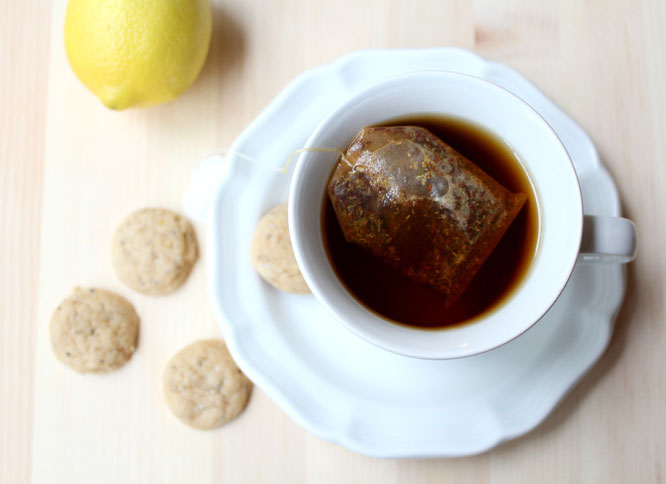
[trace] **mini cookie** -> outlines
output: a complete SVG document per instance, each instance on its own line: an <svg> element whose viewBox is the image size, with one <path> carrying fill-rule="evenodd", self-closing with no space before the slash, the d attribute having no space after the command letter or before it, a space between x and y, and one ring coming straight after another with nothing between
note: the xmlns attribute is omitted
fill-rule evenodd
<svg viewBox="0 0 666 484"><path fill-rule="evenodd" d="M263 216L258 223L253 236L250 253L251 263L263 279L282 291L293 293L309 293L310 291L298 267L293 251L289 235L287 216L287 204L282 204L275 207Z"/></svg>
<svg viewBox="0 0 666 484"><path fill-rule="evenodd" d="M165 370L164 377L164 393L166 402L172 412L187 425L202 430L215 428L221 426L237 417L245 407L252 389L252 383L235 364L222 340L212 339L210 340L201 340L191 344L172 357Z"/></svg>
<svg viewBox="0 0 666 484"><path fill-rule="evenodd" d="M111 248L112 263L119 279L131 288L144 294L161 295L171 292L181 285L187 278L199 254L195 232L188 220L173 211L159 208L148 208L131 213L120 225L114 235Z"/></svg>
<svg viewBox="0 0 666 484"><path fill-rule="evenodd" d="M58 306L51 319L50 328L51 341L53 350L58 359L78 372L106 372L120 367L130 359L137 346L139 327L139 318L132 304L122 297L112 292L91 288L87 289L75 288L74 293L68 297Z"/></svg>

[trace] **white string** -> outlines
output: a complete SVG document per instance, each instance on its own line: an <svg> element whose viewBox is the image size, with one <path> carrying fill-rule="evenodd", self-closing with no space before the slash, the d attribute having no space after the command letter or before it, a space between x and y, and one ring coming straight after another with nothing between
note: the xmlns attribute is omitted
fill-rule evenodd
<svg viewBox="0 0 666 484"><path fill-rule="evenodd" d="M343 161L349 166L353 166L346 158L343 151L337 148L323 148L312 147L308 148L303 148L293 151L289 156L285 165L281 168L274 167L263 161L246 154L239 152L222 149L213 152L209 152L201 156L200 161L214 155L221 155L225 157L231 156L235 156L246 161L256 163L267 167L281 173L286 173L294 157L295 156L301 153L308 152L325 152L338 153Z"/></svg>

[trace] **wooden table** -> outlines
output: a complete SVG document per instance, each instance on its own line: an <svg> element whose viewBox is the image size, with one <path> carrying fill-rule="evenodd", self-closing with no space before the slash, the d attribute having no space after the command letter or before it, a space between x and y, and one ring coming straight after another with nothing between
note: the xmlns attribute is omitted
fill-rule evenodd
<svg viewBox="0 0 666 484"><path fill-rule="evenodd" d="M0 258L0 483L363 482L526 482L666 482L666 339L664 313L666 231L664 227L666 172L666 29L666 3L661 0L587 2L575 1L492 0L322 2L238 0L216 1L212 49L199 81L180 99L159 108L113 112L106 109L75 78L65 58L62 31L65 1L25 0L0 4L0 211L2 235ZM204 262L199 262L185 288L166 298L149 298L131 292L116 280L109 262L109 240L116 225L126 213L149 204L178 208L197 155L227 145L295 75L357 49L373 47L415 47L448 45L465 47L518 69L545 91L590 133L619 186L626 214L637 223L640 236L639 258L629 267L629 287L611 346L596 366L538 430L483 455L455 460L378 460L358 455L305 433L257 388L243 418L222 430L202 433L184 427L170 415L161 398L160 383L164 364L174 352L194 339L219 335L205 291ZM52 309L76 285L108 287L132 299L143 319L141 345L130 365L106 376L78 375L56 362L50 350L47 328ZM203 241L204 227L196 227Z"/></svg>

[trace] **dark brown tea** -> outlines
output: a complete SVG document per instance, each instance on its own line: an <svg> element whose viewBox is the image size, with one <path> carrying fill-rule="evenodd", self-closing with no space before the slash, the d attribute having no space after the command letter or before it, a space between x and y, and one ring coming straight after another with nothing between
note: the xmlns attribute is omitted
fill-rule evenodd
<svg viewBox="0 0 666 484"><path fill-rule="evenodd" d="M474 277L466 290L452 306L445 308L443 296L431 288L413 281L358 246L346 241L329 198L325 196L323 205L322 232L331 264L340 280L357 300L380 316L405 325L435 329L468 322L496 307L509 297L528 271L536 250L539 231L538 212L535 193L528 177L515 155L507 145L484 128L461 119L424 115L393 120L381 126L411 125L426 128L512 192L527 194L527 201L494 250Z"/></svg>

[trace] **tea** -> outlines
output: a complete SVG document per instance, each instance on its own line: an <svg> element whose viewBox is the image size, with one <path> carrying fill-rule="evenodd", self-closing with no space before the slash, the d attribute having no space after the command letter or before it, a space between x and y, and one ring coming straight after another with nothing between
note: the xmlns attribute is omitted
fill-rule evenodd
<svg viewBox="0 0 666 484"><path fill-rule="evenodd" d="M323 234L331 263L340 280L359 301L375 312L393 321L413 326L436 328L463 323L490 310L505 300L518 285L528 270L536 248L538 236L537 204L531 183L516 157L503 142L481 127L459 119L425 116L419 116L390 121L381 126L411 125L425 128L468 159L511 192L527 195L527 201L496 247L472 280L471 284L455 302L447 305L443 294L409 278L358 246L346 241L329 198L324 201ZM388 133L413 134L409 127L374 130L380 134ZM435 227L432 234L439 238L443 233ZM464 161L470 169L479 172L477 168ZM360 199L367 200L366 195L362 193ZM492 246L485 250L484 259ZM424 241L424 251L429 244ZM418 251L418 246L409 248ZM400 157L393 163L400 163ZM488 181L497 186L493 180ZM402 237L402 227L399 232Z"/></svg>

